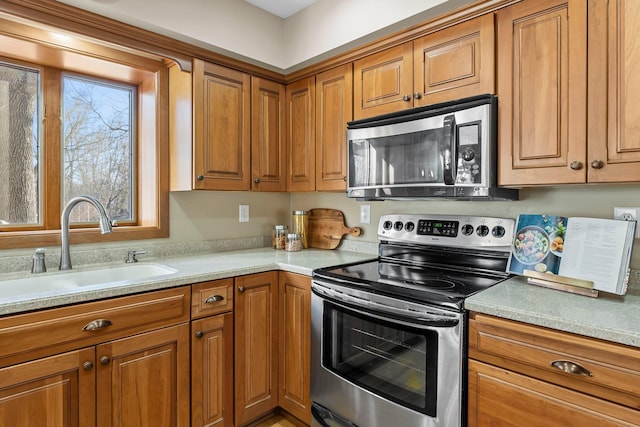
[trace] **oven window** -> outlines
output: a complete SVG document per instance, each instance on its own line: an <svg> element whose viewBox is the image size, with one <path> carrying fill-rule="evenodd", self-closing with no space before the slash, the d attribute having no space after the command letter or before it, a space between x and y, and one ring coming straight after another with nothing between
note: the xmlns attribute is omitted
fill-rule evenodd
<svg viewBox="0 0 640 427"><path fill-rule="evenodd" d="M423 330L368 316L325 301L324 305L322 358L323 366L347 380L377 395L432 417L436 417L437 361L437 333L430 330Z"/></svg>

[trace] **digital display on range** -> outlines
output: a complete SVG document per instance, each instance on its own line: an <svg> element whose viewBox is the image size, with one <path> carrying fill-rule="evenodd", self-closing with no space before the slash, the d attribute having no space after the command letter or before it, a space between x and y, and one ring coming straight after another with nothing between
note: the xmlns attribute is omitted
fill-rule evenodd
<svg viewBox="0 0 640 427"><path fill-rule="evenodd" d="M456 237L458 233L459 225L459 221L447 221L425 220L418 220L417 235L441 236L448 237Z"/></svg>

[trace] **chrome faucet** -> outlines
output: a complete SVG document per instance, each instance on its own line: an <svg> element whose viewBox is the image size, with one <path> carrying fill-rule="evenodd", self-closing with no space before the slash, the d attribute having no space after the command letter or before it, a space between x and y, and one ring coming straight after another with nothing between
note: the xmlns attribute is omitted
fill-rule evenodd
<svg viewBox="0 0 640 427"><path fill-rule="evenodd" d="M59 270L67 270L72 269L70 257L69 244L69 218L71 210L79 203L84 201L93 205L98 211L100 215L99 225L102 234L108 234L112 232L112 223L107 214L103 206L94 196L82 195L72 198L66 205L62 213L61 238L61 256Z"/></svg>

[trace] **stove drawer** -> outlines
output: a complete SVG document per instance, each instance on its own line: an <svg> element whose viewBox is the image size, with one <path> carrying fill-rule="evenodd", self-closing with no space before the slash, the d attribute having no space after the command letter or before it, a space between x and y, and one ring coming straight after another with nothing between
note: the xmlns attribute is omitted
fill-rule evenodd
<svg viewBox="0 0 640 427"><path fill-rule="evenodd" d="M471 314L469 324L469 358L481 361L538 379L635 408L640 410L640 349L504 319L476 313Z"/></svg>

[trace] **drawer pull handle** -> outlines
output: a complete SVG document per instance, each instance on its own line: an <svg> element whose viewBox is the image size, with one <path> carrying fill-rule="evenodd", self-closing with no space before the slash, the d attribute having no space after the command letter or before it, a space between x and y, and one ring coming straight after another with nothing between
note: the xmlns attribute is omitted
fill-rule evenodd
<svg viewBox="0 0 640 427"><path fill-rule="evenodd" d="M562 371L567 373L585 376L592 376L592 373L587 369L579 364L570 361L562 360L557 360L550 363L550 365Z"/></svg>
<svg viewBox="0 0 640 427"><path fill-rule="evenodd" d="M83 327L83 331L93 331L105 328L112 325L111 321L107 319L97 319L88 323Z"/></svg>
<svg viewBox="0 0 640 427"><path fill-rule="evenodd" d="M221 295L215 295L208 297L204 302L207 304L211 304L224 300L224 297Z"/></svg>

